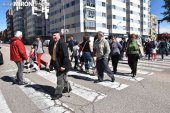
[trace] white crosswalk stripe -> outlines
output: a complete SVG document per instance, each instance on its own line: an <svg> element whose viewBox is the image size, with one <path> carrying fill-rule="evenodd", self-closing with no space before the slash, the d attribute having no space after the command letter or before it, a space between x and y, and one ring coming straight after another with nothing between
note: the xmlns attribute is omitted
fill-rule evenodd
<svg viewBox="0 0 170 113"><path fill-rule="evenodd" d="M51 99L50 95L49 95L45 93L44 94L45 90L44 92L43 89L35 83L30 80L27 78L24 79L28 82L29 82L29 85L25 86L26 85L20 86L18 87L28 96L41 111L45 113L72 113L74 110L65 104L58 100L51 100ZM13 75L12 75L13 77L15 76ZM35 88L32 88L33 87Z"/></svg>
<svg viewBox="0 0 170 113"><path fill-rule="evenodd" d="M93 81L98 79L98 77L96 76L91 76L88 74L84 74L73 71L71 71L67 73L69 74L67 75L73 75L71 76L75 75L83 77L86 77L92 79ZM140 81L144 79L145 78L139 77L133 78L129 76L122 76L115 74L114 76L118 78L121 78L126 80L135 81Z"/></svg>
<svg viewBox="0 0 170 113"><path fill-rule="evenodd" d="M4 97L0 89L0 113L12 113L8 106Z"/></svg>
<svg viewBox="0 0 170 113"><path fill-rule="evenodd" d="M137 68L139 69L153 71L163 71L165 68L165 66L157 65L153 64L139 63L138 62ZM128 62L123 62L123 64L121 63L117 64L123 67L129 67L129 65L128 64L124 64ZM166 65L166 69L169 69L167 67ZM159 66L159 67L158 68L158 66Z"/></svg>
<svg viewBox="0 0 170 113"><path fill-rule="evenodd" d="M94 102L95 100L95 102L106 97L108 95L103 94L99 92L93 91L95 90L90 89L78 84L74 83L70 81L69 81L72 88L72 91L71 92L85 99L86 100L91 101L89 102ZM42 71L38 71L37 74L42 77L46 79L55 84L57 83L57 79L55 74L50 73L46 72L45 73Z"/></svg>

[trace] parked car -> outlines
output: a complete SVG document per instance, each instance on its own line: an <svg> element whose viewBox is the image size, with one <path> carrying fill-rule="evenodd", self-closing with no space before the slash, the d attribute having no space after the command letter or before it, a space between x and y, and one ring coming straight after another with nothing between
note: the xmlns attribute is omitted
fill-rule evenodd
<svg viewBox="0 0 170 113"><path fill-rule="evenodd" d="M45 40L43 43L44 46L48 46L50 41L51 40Z"/></svg>

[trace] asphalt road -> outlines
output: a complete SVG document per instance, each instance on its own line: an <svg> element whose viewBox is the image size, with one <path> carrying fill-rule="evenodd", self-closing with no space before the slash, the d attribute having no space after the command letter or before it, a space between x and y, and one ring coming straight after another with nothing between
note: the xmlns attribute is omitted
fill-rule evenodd
<svg viewBox="0 0 170 113"><path fill-rule="evenodd" d="M10 60L9 55L10 55L9 46L8 44L1 44L2 49L1 50L3 54L5 64L0 66L0 113L170 113L170 100L169 96L170 92L170 56L165 57L165 61L160 61L160 57L158 54L158 61L140 60L138 66L138 72L137 76L133 79L130 74L130 71L126 61L120 61L118 69L119 74L115 75L117 80L114 83L110 82L110 78L106 75L105 77L105 81L99 84L92 83L98 76L92 76L74 71L71 71L67 74L69 75L68 79L70 82L73 90L71 91L69 98L66 92L61 99L55 101L51 100L51 96L53 93L56 86L56 79L55 72L50 73L44 70L41 70L37 72L25 73L24 72L25 80L29 82L29 85L23 86L19 86L13 83L17 69L16 64ZM50 58L47 51L47 49L45 46L45 53L42 58L44 60L48 62ZM27 51L30 51L30 46L26 46Z"/></svg>

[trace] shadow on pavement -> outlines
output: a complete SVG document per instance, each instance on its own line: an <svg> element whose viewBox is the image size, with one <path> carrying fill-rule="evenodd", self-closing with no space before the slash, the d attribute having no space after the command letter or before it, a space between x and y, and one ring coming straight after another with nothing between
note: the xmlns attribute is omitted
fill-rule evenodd
<svg viewBox="0 0 170 113"><path fill-rule="evenodd" d="M17 83L16 82L16 81L14 77L8 76L4 76L0 78L2 80L6 82L12 82L12 85Z"/></svg>
<svg viewBox="0 0 170 113"><path fill-rule="evenodd" d="M55 88L51 86L43 85L37 84L29 85L31 84L25 86L27 89L27 87L30 88L32 88L36 90L37 91L48 94L49 95L52 97L54 94Z"/></svg>
<svg viewBox="0 0 170 113"><path fill-rule="evenodd" d="M88 77L89 76L91 75L87 75L87 77L84 76L74 75L67 75L76 79L79 79L89 81L93 81L96 80Z"/></svg>

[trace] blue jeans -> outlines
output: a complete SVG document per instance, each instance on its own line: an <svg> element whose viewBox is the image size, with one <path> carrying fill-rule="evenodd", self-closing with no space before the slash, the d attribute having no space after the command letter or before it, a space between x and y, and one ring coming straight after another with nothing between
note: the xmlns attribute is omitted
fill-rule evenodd
<svg viewBox="0 0 170 113"><path fill-rule="evenodd" d="M92 60L90 52L83 52L83 56L85 64L85 69L88 70L89 70L89 69L92 64Z"/></svg>

